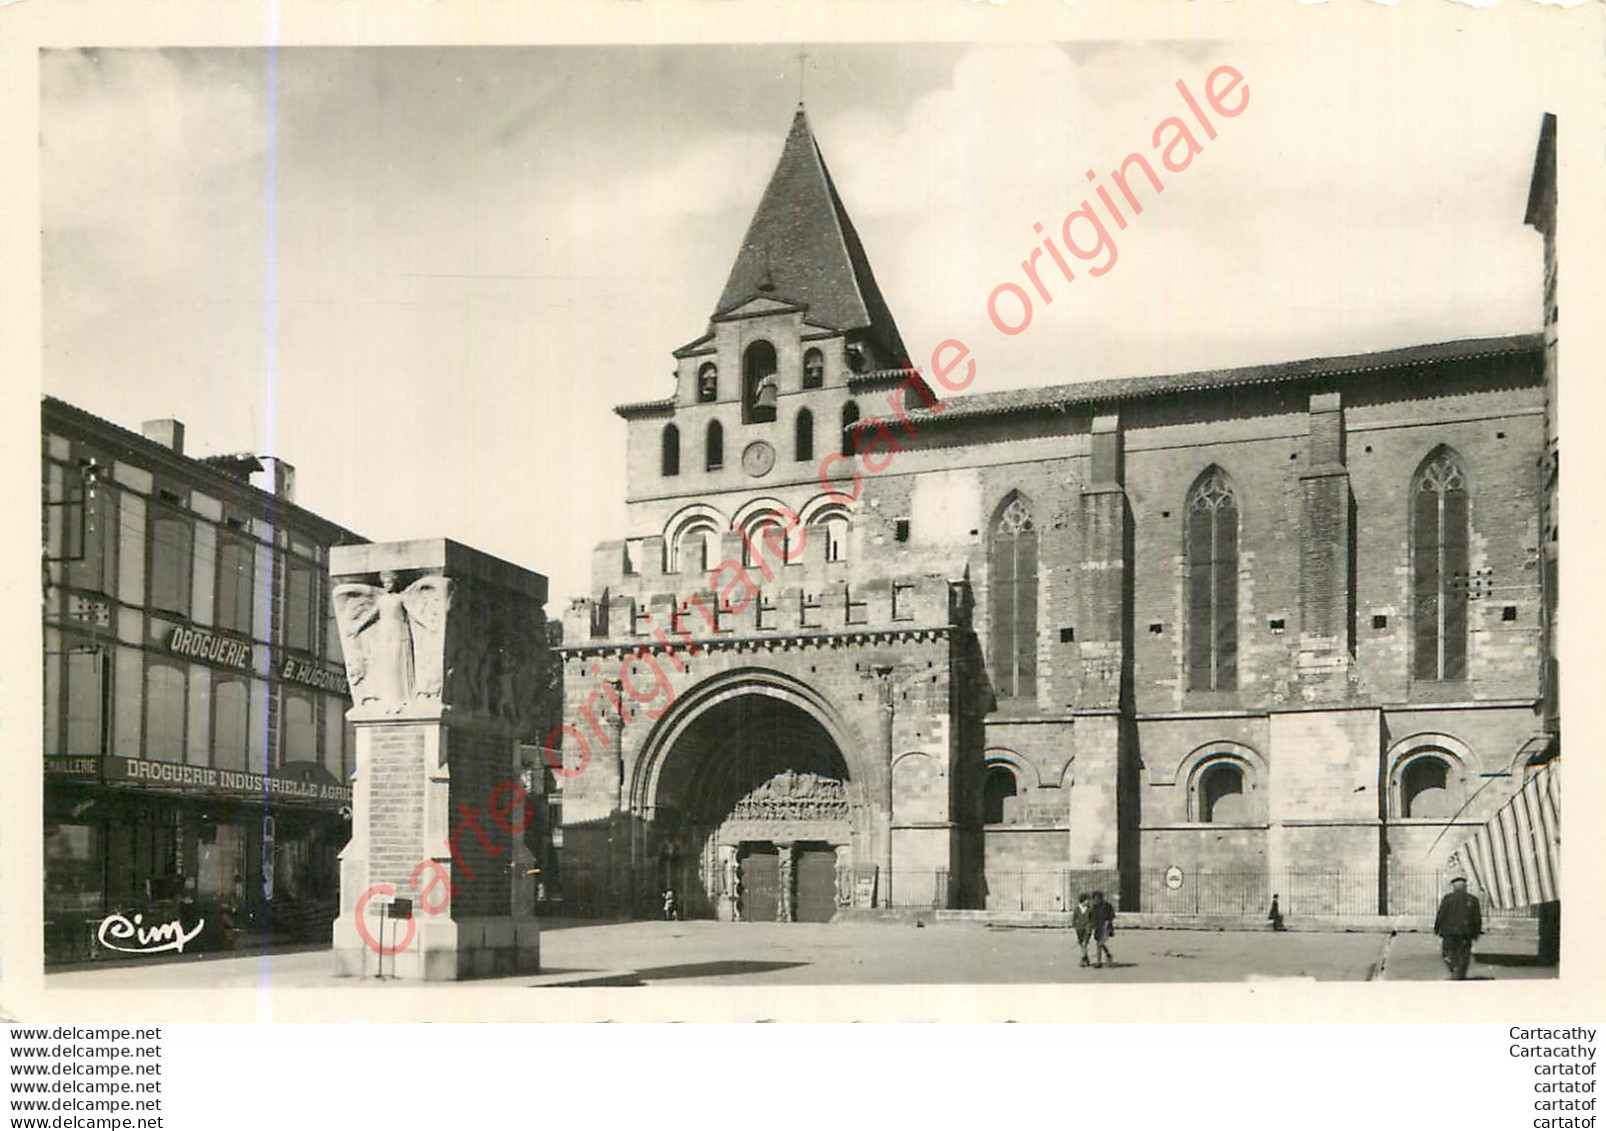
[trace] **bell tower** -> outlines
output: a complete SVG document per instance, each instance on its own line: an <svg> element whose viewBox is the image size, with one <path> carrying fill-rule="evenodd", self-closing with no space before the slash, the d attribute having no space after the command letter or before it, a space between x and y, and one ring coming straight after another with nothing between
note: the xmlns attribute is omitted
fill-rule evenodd
<svg viewBox="0 0 1606 1131"><path fill-rule="evenodd" d="M676 350L676 388L673 398L616 409L630 424L630 497L635 500L696 492L705 496L777 486L786 479L815 483L818 460L843 445L842 429L859 417L854 396L879 388L877 376L896 373L895 384L904 378L908 354L800 105L793 119L779 161L749 225L704 334Z"/></svg>

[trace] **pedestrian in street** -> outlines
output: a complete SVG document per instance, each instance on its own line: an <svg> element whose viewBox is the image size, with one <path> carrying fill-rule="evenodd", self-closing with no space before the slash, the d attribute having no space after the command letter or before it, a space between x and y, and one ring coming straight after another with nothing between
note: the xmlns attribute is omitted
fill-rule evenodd
<svg viewBox="0 0 1606 1131"><path fill-rule="evenodd" d="M1106 941L1114 934L1115 913L1112 905L1108 903L1102 891L1094 891L1089 908L1090 929L1096 948L1094 965L1099 968L1104 967L1106 958L1113 968L1114 960Z"/></svg>
<svg viewBox="0 0 1606 1131"><path fill-rule="evenodd" d="M1283 915L1279 906L1279 895L1274 893L1271 903L1268 919L1274 932L1286 931Z"/></svg>
<svg viewBox="0 0 1606 1131"><path fill-rule="evenodd" d="M1087 967L1091 964L1088 951L1091 936L1091 923L1088 892L1081 892L1072 910L1072 923L1080 950L1080 967Z"/></svg>
<svg viewBox="0 0 1606 1131"><path fill-rule="evenodd" d="M1482 934L1480 901L1468 891L1466 876L1456 875L1451 878L1452 890L1443 897L1437 911L1433 930L1441 939L1441 954L1453 980L1465 980L1472 955L1473 942Z"/></svg>
<svg viewBox="0 0 1606 1131"><path fill-rule="evenodd" d="M666 888L663 894L663 912L665 921L673 921L678 920L678 913L675 894L673 888Z"/></svg>

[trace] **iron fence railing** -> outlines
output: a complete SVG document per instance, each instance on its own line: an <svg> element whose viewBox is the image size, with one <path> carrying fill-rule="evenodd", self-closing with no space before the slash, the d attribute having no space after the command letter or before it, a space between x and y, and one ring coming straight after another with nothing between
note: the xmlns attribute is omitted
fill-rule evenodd
<svg viewBox="0 0 1606 1131"><path fill-rule="evenodd" d="M898 869L876 879L873 899L875 907L983 910L1022 913L1069 912L1081 892L1103 891L1119 911L1154 913L1186 917L1267 917L1274 894L1284 918L1333 918L1432 914L1449 887L1449 873L1328 869L1244 870L1139 869L1123 873L1116 870L987 868L968 873L932 870ZM662 876L570 867L551 904L563 914L585 918L623 915L654 918L662 914ZM677 907L683 918L724 917L728 910L721 881L708 893L700 885L676 886ZM851 874L837 876L838 906L845 906L862 893ZM1529 909L1494 910L1485 899L1485 918L1529 918Z"/></svg>

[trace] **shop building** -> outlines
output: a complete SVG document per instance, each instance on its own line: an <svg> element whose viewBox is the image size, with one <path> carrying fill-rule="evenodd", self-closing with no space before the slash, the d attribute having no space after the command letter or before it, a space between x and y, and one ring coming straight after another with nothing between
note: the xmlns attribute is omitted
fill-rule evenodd
<svg viewBox="0 0 1606 1131"><path fill-rule="evenodd" d="M328 547L362 540L359 536L294 504L294 469L282 460L245 454L198 459L184 455L184 427L176 420L150 421L136 433L48 396L43 403L42 473L44 714L43 734L46 961L56 963L106 957L141 945L101 930L110 915L149 926L179 922L185 935L200 927L183 952L327 937L338 906L338 854L348 839L353 747L345 714L351 702L329 601Z"/></svg>

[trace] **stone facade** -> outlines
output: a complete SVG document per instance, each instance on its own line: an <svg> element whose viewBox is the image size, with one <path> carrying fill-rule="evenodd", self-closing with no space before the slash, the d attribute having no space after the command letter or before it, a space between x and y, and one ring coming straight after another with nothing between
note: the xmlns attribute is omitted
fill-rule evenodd
<svg viewBox="0 0 1606 1131"><path fill-rule="evenodd" d="M1545 446L1545 347L1540 335L1444 343L1241 369L950 397L909 369L873 277L800 113L735 272L707 333L679 352L675 396L617 410L628 421L628 537L596 549L592 592L564 615L564 727L549 738L562 757L566 897L580 912L643 912L670 886L689 914L740 914L743 886L784 878L777 914L821 885L804 865L834 853L838 903L1057 910L1084 887L1103 887L1130 909L1262 912L1275 889L1287 914L1415 912L1435 896L1448 854L1517 788L1542 719L1541 459ZM840 781L847 819L742 820L742 798L781 771ZM805 199L784 214L836 225L838 238L765 243L781 192ZM847 247L847 256L821 266L774 254L759 273L742 263L760 246Z"/></svg>

